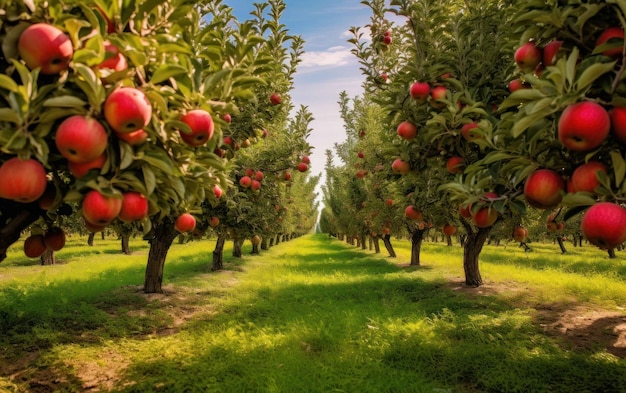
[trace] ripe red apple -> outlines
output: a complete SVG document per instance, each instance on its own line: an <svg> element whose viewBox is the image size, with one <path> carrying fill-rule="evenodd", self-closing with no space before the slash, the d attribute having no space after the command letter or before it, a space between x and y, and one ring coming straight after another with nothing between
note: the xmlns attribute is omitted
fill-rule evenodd
<svg viewBox="0 0 626 393"><path fill-rule="evenodd" d="M188 112L182 116L180 120L186 124L191 128L191 133L187 134L180 131L181 138L189 145L195 147L203 145L210 140L214 133L214 122L209 112L201 109L196 109Z"/></svg>
<svg viewBox="0 0 626 393"><path fill-rule="evenodd" d="M626 107L613 107L609 113L611 119L612 131L617 140L623 144L626 144Z"/></svg>
<svg viewBox="0 0 626 393"><path fill-rule="evenodd" d="M273 93L270 97L270 101L272 105L277 105L281 104L282 100L281 96L277 93Z"/></svg>
<svg viewBox="0 0 626 393"><path fill-rule="evenodd" d="M474 141L482 138L482 136L479 131L478 125L476 122L472 122L464 125L461 130L461 135L468 141Z"/></svg>
<svg viewBox="0 0 626 393"><path fill-rule="evenodd" d="M255 171L251 168L246 168L245 171L245 175L249 177L253 177L255 175Z"/></svg>
<svg viewBox="0 0 626 393"><path fill-rule="evenodd" d="M218 217L214 216L212 216L210 220L209 225L212 227L217 227L220 223L220 219Z"/></svg>
<svg viewBox="0 0 626 393"><path fill-rule="evenodd" d="M232 146L233 145L233 141L231 137L229 136L225 136L223 139L223 143L226 145Z"/></svg>
<svg viewBox="0 0 626 393"><path fill-rule="evenodd" d="M591 101L583 101L568 106L561 114L558 124L558 138L562 145L568 149L573 151L586 152L594 149L600 146L608 136L611 126L611 120L609 114L601 105Z"/></svg>
<svg viewBox="0 0 626 393"><path fill-rule="evenodd" d="M105 128L95 119L88 116L74 115L65 119L58 127L55 136L55 144L61 154L70 162L81 163L91 162L103 154L107 145L107 134Z"/></svg>
<svg viewBox="0 0 626 393"><path fill-rule="evenodd" d="M255 179L254 178L251 182L250 188L254 191L256 191L260 190L261 186L261 182Z"/></svg>
<svg viewBox="0 0 626 393"><path fill-rule="evenodd" d="M607 174L608 169L603 163L596 161L590 161L577 167L572 174L571 180L574 192L587 192L594 193L595 188L599 186L600 183L597 177L598 171Z"/></svg>
<svg viewBox="0 0 626 393"><path fill-rule="evenodd" d="M358 158L362 158L360 159L364 158L364 153L361 151L360 150L357 154Z"/></svg>
<svg viewBox="0 0 626 393"><path fill-rule="evenodd" d="M438 85L438 86L433 87L430 94L431 96L431 102L430 102L433 107L437 109L441 109L447 105L443 102L438 101L444 99L445 99L447 94L447 89L446 87L442 85Z"/></svg>
<svg viewBox="0 0 626 393"><path fill-rule="evenodd" d="M292 176L290 172L284 172L283 179L286 181L292 180L291 179Z"/></svg>
<svg viewBox="0 0 626 393"><path fill-rule="evenodd" d="M264 173L261 171L257 171L254 175L255 179L260 182L263 181L264 177Z"/></svg>
<svg viewBox="0 0 626 393"><path fill-rule="evenodd" d="M392 166L392 171L397 174L405 175L409 173L410 171L410 163L401 159L397 159L393 161Z"/></svg>
<svg viewBox="0 0 626 393"><path fill-rule="evenodd" d="M305 162L301 162L300 164L299 162L297 169L301 172L306 172L308 170L308 166Z"/></svg>
<svg viewBox="0 0 626 393"><path fill-rule="evenodd" d="M496 210L490 207L484 207L479 210L472 216L472 220L475 225L480 228L485 228L490 226L494 224L498 217L498 214Z"/></svg>
<svg viewBox="0 0 626 393"><path fill-rule="evenodd" d="M623 50L624 30L619 27L609 27L603 31L597 39L595 45L597 47L606 44L610 40L615 40L617 45L619 39L619 46L609 49L603 51L602 54L606 56L613 57L621 57Z"/></svg>
<svg viewBox="0 0 626 393"><path fill-rule="evenodd" d="M542 51L538 48L534 42L531 41L526 43L521 46L515 51L514 58L516 63L521 70L526 73L531 72L538 66L542 59Z"/></svg>
<svg viewBox="0 0 626 393"><path fill-rule="evenodd" d="M106 153L100 154L100 156L93 160L85 163L68 162L68 168L74 177L78 178L82 178L88 174L91 169L101 169L106 161L107 158Z"/></svg>
<svg viewBox="0 0 626 393"><path fill-rule="evenodd" d="M18 51L20 56L28 68L32 70L40 67L40 74L49 75L57 74L69 68L69 64L74 52L72 42L68 36L62 31L56 27L45 23L36 23L25 29L20 36L18 42Z"/></svg>
<svg viewBox="0 0 626 393"><path fill-rule="evenodd" d="M147 198L140 193L132 191L123 193L122 205L118 217L121 221L126 222L140 221L148 216L149 208L149 204Z"/></svg>
<svg viewBox="0 0 626 393"><path fill-rule="evenodd" d="M126 59L122 53L120 53L119 48L106 40L104 43L105 58L98 66L99 69L107 69L113 72L117 72L122 71L127 69L128 65Z"/></svg>
<svg viewBox="0 0 626 393"><path fill-rule="evenodd" d="M244 188L248 188L250 187L252 183L252 180L248 175L241 177L239 181L240 186Z"/></svg>
<svg viewBox="0 0 626 393"><path fill-rule="evenodd" d="M581 222L581 229L584 236L589 242L602 249L613 249L626 241L626 209L617 204L609 202L600 202L591 206L585 213Z"/></svg>
<svg viewBox="0 0 626 393"><path fill-rule="evenodd" d="M447 224L443 226L442 230L443 234L447 236L451 236L455 234L457 230L455 226L448 224Z"/></svg>
<svg viewBox="0 0 626 393"><path fill-rule="evenodd" d="M430 86L428 82L414 82L410 88L410 94L412 98L420 102L425 102L430 94Z"/></svg>
<svg viewBox="0 0 626 393"><path fill-rule="evenodd" d="M222 120L223 120L227 123L231 123L232 119L231 115L227 113L223 115L222 116Z"/></svg>
<svg viewBox="0 0 626 393"><path fill-rule="evenodd" d="M301 158L301 162L302 162L308 165L311 163L310 158L307 156L302 156Z"/></svg>
<svg viewBox="0 0 626 393"><path fill-rule="evenodd" d="M384 35L382 38L382 40L385 45L389 45L391 44L393 40L391 36L392 35Z"/></svg>
<svg viewBox="0 0 626 393"><path fill-rule="evenodd" d="M393 201L392 199L387 199L385 202L387 206L392 206L394 202Z"/></svg>
<svg viewBox="0 0 626 393"><path fill-rule="evenodd" d="M515 91L522 89L526 89L531 88L531 86L520 79L514 79L509 82L508 87L509 91L512 93Z"/></svg>
<svg viewBox="0 0 626 393"><path fill-rule="evenodd" d="M27 257L32 258L38 258L45 252L47 248L44 242L44 236L40 234L32 235L26 238L23 245L24 253Z"/></svg>
<svg viewBox="0 0 626 393"><path fill-rule="evenodd" d="M556 56L561 47L563 42L558 40L552 40L543 47L542 60L544 67L546 67L554 65Z"/></svg>
<svg viewBox="0 0 626 393"><path fill-rule="evenodd" d="M58 251L62 249L65 245L66 241L66 237L65 233L62 228L56 227L51 228L44 234L43 239L45 245L47 249L54 251Z"/></svg>
<svg viewBox="0 0 626 393"><path fill-rule="evenodd" d="M113 130L120 133L129 133L143 128L147 126L152 116L152 108L151 104L144 93L140 90L132 87L119 87L109 94L104 105L104 114L107 121Z"/></svg>
<svg viewBox="0 0 626 393"><path fill-rule="evenodd" d="M556 172L550 169L539 169L532 173L528 176L524 185L524 195L528 204L539 209L548 209L556 207L561 201L565 186L563 178Z"/></svg>
<svg viewBox="0 0 626 393"><path fill-rule="evenodd" d="M414 139L417 135L417 129L415 125L408 121L403 121L398 125L397 130L398 135L404 139L410 141Z"/></svg>
<svg viewBox="0 0 626 393"><path fill-rule="evenodd" d="M405 208L405 217L408 219L416 221L422 221L423 219L423 215L415 206L411 205L410 205Z"/></svg>
<svg viewBox="0 0 626 393"><path fill-rule="evenodd" d="M196 220L194 216L188 213L183 213L175 220L175 228L178 232L183 233L189 232L194 230L196 225Z"/></svg>
<svg viewBox="0 0 626 393"><path fill-rule="evenodd" d="M108 196L103 194L97 190L90 190L85 196L83 200L81 209L84 220L97 226L105 226L118 216L122 206L122 198L112 196Z"/></svg>
<svg viewBox="0 0 626 393"><path fill-rule="evenodd" d="M363 138L367 135L366 134L365 130L360 130L359 133L359 138Z"/></svg>
<svg viewBox="0 0 626 393"><path fill-rule="evenodd" d="M147 139L148 135L146 131L142 129L127 133L122 133L114 132L118 139L122 140L132 146L137 146L144 143Z"/></svg>
<svg viewBox="0 0 626 393"><path fill-rule="evenodd" d="M357 170L356 177L360 179L361 179L365 177L368 173L368 171L363 170L359 170L358 172Z"/></svg>
<svg viewBox="0 0 626 393"><path fill-rule="evenodd" d="M215 185L213 188L213 191L216 198L221 198L223 191L219 185Z"/></svg>
<svg viewBox="0 0 626 393"><path fill-rule="evenodd" d="M464 218L468 219L472 217L471 212L471 204L467 204L469 205L460 205L458 209L459 215Z"/></svg>
<svg viewBox="0 0 626 393"><path fill-rule="evenodd" d="M44 193L47 185L46 172L43 166L40 162L33 159L22 160L18 157L13 157L0 165L0 198L8 199L23 203L28 203L33 202L40 198Z"/></svg>
<svg viewBox="0 0 626 393"><path fill-rule="evenodd" d="M462 173L464 169L465 165L464 159L461 157L457 156L453 156L448 159L446 163L446 167L449 173L454 174Z"/></svg>
<svg viewBox="0 0 626 393"><path fill-rule="evenodd" d="M514 240L518 242L522 242L525 241L528 236L528 231L525 227L519 226L521 227L516 227L513 232L513 236Z"/></svg>

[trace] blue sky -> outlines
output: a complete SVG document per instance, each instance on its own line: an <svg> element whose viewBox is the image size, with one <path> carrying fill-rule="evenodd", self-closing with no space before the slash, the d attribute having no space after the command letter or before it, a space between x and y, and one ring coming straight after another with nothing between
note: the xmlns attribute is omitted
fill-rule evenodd
<svg viewBox="0 0 626 393"><path fill-rule="evenodd" d="M315 147L311 159L311 172L315 174L323 171L325 159L325 151L332 148L334 143L345 140L345 132L339 114L338 98L340 92L346 90L350 96L360 95L362 79L357 61L350 53L351 45L347 41L349 28L353 26L363 26L369 22L370 12L369 8L361 4L359 0L285 0L286 8L282 20L291 34L300 35L305 41L305 54L295 77L295 87L291 95L295 106L306 105L313 114L315 120L312 125L313 131L308 142ZM253 0L224 0L224 3L232 7L238 19L244 20L249 18L249 13L253 8Z"/></svg>

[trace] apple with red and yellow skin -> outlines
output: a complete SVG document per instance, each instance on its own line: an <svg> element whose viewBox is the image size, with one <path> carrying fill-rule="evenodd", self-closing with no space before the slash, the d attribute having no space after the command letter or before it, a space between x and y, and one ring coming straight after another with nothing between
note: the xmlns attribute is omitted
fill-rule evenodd
<svg viewBox="0 0 626 393"><path fill-rule="evenodd" d="M252 179L248 175L241 177L239 181L240 186L244 188L248 188L250 187L252 183Z"/></svg>
<svg viewBox="0 0 626 393"><path fill-rule="evenodd" d="M542 62L545 67L551 66L555 64L555 59L557 54L561 47L563 42L558 40L552 40L543 47L542 58Z"/></svg>
<svg viewBox="0 0 626 393"><path fill-rule="evenodd" d="M410 88L410 94L412 98L419 102L425 102L430 94L430 84L427 82L418 82L413 83Z"/></svg>
<svg viewBox="0 0 626 393"><path fill-rule="evenodd" d="M577 167L572 174L571 179L574 192L587 192L594 193L595 188L599 186L600 184L597 176L599 171L608 175L608 169L604 164L598 161L590 161Z"/></svg>
<svg viewBox="0 0 626 393"><path fill-rule="evenodd" d="M32 258L39 258L47 249L47 248L44 242L44 235L40 234L30 236L25 239L23 247L24 253L27 257Z"/></svg>
<svg viewBox="0 0 626 393"><path fill-rule="evenodd" d="M478 210L472 217L472 221L477 227L482 228L486 228L492 226L498 218L498 212L494 209L490 207L485 207Z"/></svg>
<svg viewBox="0 0 626 393"><path fill-rule="evenodd" d="M214 216L213 216L210 218L209 225L214 228L220 225L220 219L218 217Z"/></svg>
<svg viewBox="0 0 626 393"><path fill-rule="evenodd" d="M188 213L183 213L175 220L175 228L179 233L183 233L190 232L194 230L196 226L196 220L194 216Z"/></svg>
<svg viewBox="0 0 626 393"><path fill-rule="evenodd" d="M30 70L40 68L40 73L46 75L52 75L57 74L68 69L74 51L72 42L69 37L57 27L44 23L36 23L26 28L21 34L18 41L18 52L21 58Z"/></svg>
<svg viewBox="0 0 626 393"><path fill-rule="evenodd" d="M255 172L252 168L251 168L246 168L245 171L245 175L252 178L253 176L254 178Z"/></svg>
<svg viewBox="0 0 626 393"><path fill-rule="evenodd" d="M387 206L393 206L394 202L392 199L387 199L385 202Z"/></svg>
<svg viewBox="0 0 626 393"><path fill-rule="evenodd" d="M422 221L423 219L423 215L415 206L411 205L410 205L405 208L405 217L408 219L415 221Z"/></svg>
<svg viewBox="0 0 626 393"><path fill-rule="evenodd" d="M482 138L482 136L479 132L479 127L477 123L475 122L471 122L466 124L461 128L461 135L462 135L464 139L471 142Z"/></svg>
<svg viewBox="0 0 626 393"><path fill-rule="evenodd" d="M146 96L141 90L131 87L119 87L113 91L108 95L104 104L104 115L108 123L115 132L122 133L127 133L139 130L147 126L150 121L152 114L152 107L150 102Z"/></svg>
<svg viewBox="0 0 626 393"><path fill-rule="evenodd" d="M261 182L255 179L254 178L251 182L250 188L254 191L259 191L261 187Z"/></svg>
<svg viewBox="0 0 626 393"><path fill-rule="evenodd" d="M626 209L616 203L608 202L598 202L590 207L584 214L581 223L581 229L584 237L591 243L602 249L613 249L626 241Z"/></svg>
<svg viewBox="0 0 626 393"><path fill-rule="evenodd" d="M565 183L562 177L556 172L550 169L538 169L529 175L526 180L524 186L524 195L528 204L539 209L548 209L556 207L561 201L565 188Z"/></svg>
<svg viewBox="0 0 626 393"><path fill-rule="evenodd" d="M254 177L257 181L262 182L264 178L264 173L261 171L256 171L256 174L255 172Z"/></svg>
<svg viewBox="0 0 626 393"><path fill-rule="evenodd" d="M603 31L597 39L595 45L597 47L606 44L610 40L621 40L620 45L614 48L605 50L602 53L603 55L616 58L622 56L623 49L624 31L621 27L609 27Z"/></svg>
<svg viewBox="0 0 626 393"><path fill-rule="evenodd" d="M95 169L101 169L104 165L106 161L107 157L105 153L100 155L100 156L93 160L85 163L68 162L68 168L74 177L78 178L82 178L88 174L90 170Z"/></svg>
<svg viewBox="0 0 626 393"><path fill-rule="evenodd" d="M270 103L273 105L277 105L281 104L282 100L282 99L279 93L272 93L270 97Z"/></svg>
<svg viewBox="0 0 626 393"><path fill-rule="evenodd" d="M392 164L392 171L397 174L405 175L409 173L410 171L410 166L409 162L403 160L398 158L398 159L394 160Z"/></svg>
<svg viewBox="0 0 626 393"><path fill-rule="evenodd" d="M115 196L104 195L99 190L90 190L85 196L82 202L81 210L83 216L86 221L97 226L106 226L118 216L122 206L122 198Z"/></svg>
<svg viewBox="0 0 626 393"><path fill-rule="evenodd" d="M442 85L438 85L438 86L433 87L430 94L431 98L430 102L433 107L437 109L441 109L445 107L447 105L443 102L438 101L444 99L445 99L447 95L447 89L446 87Z"/></svg>
<svg viewBox="0 0 626 393"><path fill-rule="evenodd" d="M129 191L122 194L122 206L118 216L119 219L124 222L129 222L140 221L148 216L149 208L149 204L147 198L141 193L133 191Z"/></svg>
<svg viewBox="0 0 626 393"><path fill-rule="evenodd" d="M230 114L226 113L227 114L222 115L222 120L226 122L227 123L231 123L232 119L232 116Z"/></svg>
<svg viewBox="0 0 626 393"><path fill-rule="evenodd" d="M13 157L0 165L0 198L8 199L22 203L28 203L33 202L40 198L45 192L47 185L46 171L43 166L39 161L32 159L23 160L18 157Z"/></svg>
<svg viewBox="0 0 626 393"><path fill-rule="evenodd" d="M212 137L214 133L214 122L209 112L202 109L194 109L181 116L180 120L189 126L192 131L189 133L179 132L182 139L189 145L193 147L201 146L207 143Z"/></svg>
<svg viewBox="0 0 626 393"><path fill-rule="evenodd" d="M458 174L463 172L465 166L465 162L463 158L458 156L453 156L448 159L446 163L446 167L448 172L452 174Z"/></svg>
<svg viewBox="0 0 626 393"><path fill-rule="evenodd" d="M471 204L466 204L468 205L463 205L459 206L458 211L460 216L464 218L468 219L472 217L471 212Z"/></svg>
<svg viewBox="0 0 626 393"><path fill-rule="evenodd" d="M417 129L415 125L408 121L403 121L398 125L397 130L397 134L404 139L408 141L410 141L414 139L417 135Z"/></svg>
<svg viewBox="0 0 626 393"><path fill-rule="evenodd" d="M46 231L43 237L44 243L47 249L54 251L59 251L65 246L66 242L66 237L65 233L62 228L57 227L53 227Z"/></svg>
<svg viewBox="0 0 626 393"><path fill-rule="evenodd" d="M137 146L145 143L148 137L148 133L145 130L141 129L139 130L127 133L122 133L114 132L117 138L127 143L132 146Z"/></svg>
<svg viewBox="0 0 626 393"><path fill-rule="evenodd" d="M580 152L586 152L594 149L600 146L608 136L611 128L611 120L607 111L600 104L590 101L583 101L570 105L563 111L559 119L557 131L559 140L564 147L570 150Z"/></svg>
<svg viewBox="0 0 626 393"><path fill-rule="evenodd" d="M513 235L513 239L518 242L524 242L528 236L529 232L528 231L525 227L521 226L514 228Z"/></svg>
<svg viewBox="0 0 626 393"><path fill-rule="evenodd" d="M223 195L223 191L219 185L215 185L213 188L213 190L215 197L219 199Z"/></svg>
<svg viewBox="0 0 626 393"><path fill-rule="evenodd" d="M100 69L107 69L116 72L122 71L127 69L128 65L126 59L122 53L120 52L118 47L114 45L107 41L105 41L104 44L105 58L97 67Z"/></svg>
<svg viewBox="0 0 626 393"><path fill-rule="evenodd" d="M447 224L443 226L442 230L443 234L447 236L451 236L455 234L457 230L455 226L448 224Z"/></svg>
<svg viewBox="0 0 626 393"><path fill-rule="evenodd" d="M541 50L534 42L530 41L521 46L515 51L514 55L514 59L517 65L522 71L526 73L531 72L541 63L543 55Z"/></svg>
<svg viewBox="0 0 626 393"><path fill-rule="evenodd" d="M55 144L60 153L70 162L81 163L91 162L103 154L106 149L107 143L107 134L105 129L101 123L90 116L74 115L65 119L59 126L56 131L55 138Z"/></svg>
<svg viewBox="0 0 626 393"><path fill-rule="evenodd" d="M304 162L302 162L298 164L297 168L299 172L306 172L308 169L308 165Z"/></svg>

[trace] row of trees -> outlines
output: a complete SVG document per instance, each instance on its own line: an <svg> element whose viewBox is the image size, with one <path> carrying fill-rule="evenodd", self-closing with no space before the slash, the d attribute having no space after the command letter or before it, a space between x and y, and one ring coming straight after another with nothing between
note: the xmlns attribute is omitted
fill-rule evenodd
<svg viewBox="0 0 626 393"><path fill-rule="evenodd" d="M123 239L140 232L150 244L144 291L160 292L167 251L179 232L195 230L196 238L212 227L222 244L227 235L240 244L240 239L290 237L307 232L313 225L316 177L308 178L305 162L312 147L306 142L312 117L304 106L290 119L293 107L288 96L304 45L300 37L290 35L280 20L286 4L281 0L257 3L251 19L239 22L221 1L53 1L1 0L0 35L3 43L0 67L0 261L6 258L6 251L27 229L31 234L24 246L28 256L48 255L64 246L64 232L83 224L89 231L115 230ZM247 185L239 180L253 170L256 183ZM214 268L221 268L221 249L216 250Z"/></svg>
<svg viewBox="0 0 626 393"><path fill-rule="evenodd" d="M567 221L570 228L580 221L579 231L592 243L615 255L614 249L626 240L626 211L623 207L625 170L623 129L624 8L606 1L587 4L553 4L540 1L516 2L499 0L450 2L393 0L389 9L382 0L363 1L372 11L371 21L365 28L353 27L353 51L366 78L362 97L340 97L348 140L334 149L342 162L338 167L329 158L326 170L328 177L324 190L326 207L321 221L329 232L353 235L408 232L413 244L411 264L419 264L419 249L426 230L445 227L463 227L465 276L467 285L478 286L482 284L478 260L487 237L507 233L522 241L527 234L523 224L539 220L561 235L561 222Z"/></svg>

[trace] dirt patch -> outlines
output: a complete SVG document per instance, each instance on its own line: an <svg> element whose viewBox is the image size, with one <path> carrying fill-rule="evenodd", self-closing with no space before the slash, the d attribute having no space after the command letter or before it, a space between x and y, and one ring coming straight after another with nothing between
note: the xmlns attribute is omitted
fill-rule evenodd
<svg viewBox="0 0 626 393"><path fill-rule="evenodd" d="M116 387L121 387L120 382L124 370L129 366L130 362L122 355L111 350L104 351L99 359L85 362L79 365L74 365L78 379L82 381L82 388L86 391L94 392L109 391Z"/></svg>

